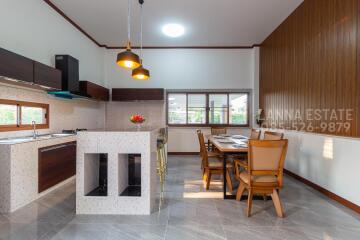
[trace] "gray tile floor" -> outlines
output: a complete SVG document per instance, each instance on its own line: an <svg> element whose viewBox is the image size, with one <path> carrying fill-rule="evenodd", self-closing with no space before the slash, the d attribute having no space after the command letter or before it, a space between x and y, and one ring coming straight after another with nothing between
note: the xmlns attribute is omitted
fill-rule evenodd
<svg viewBox="0 0 360 240"><path fill-rule="evenodd" d="M360 239L360 216L330 200L308 187L288 177L285 178L285 186L280 195L286 211L286 218L282 219L277 218L271 201L258 200L254 202L252 218L245 217L246 202L239 202L232 200L221 200L221 181L215 181L211 186L211 191L205 191L202 184L198 158L193 156L169 157L169 170L166 188L166 199L160 210L149 216L107 216L75 215L75 184L71 183L9 215L0 215L0 239L30 240L35 239L131 239L178 239L182 240L197 239L247 239L251 240L274 239L291 239L295 240L308 239L314 240L318 239L329 240L342 239Z"/></svg>

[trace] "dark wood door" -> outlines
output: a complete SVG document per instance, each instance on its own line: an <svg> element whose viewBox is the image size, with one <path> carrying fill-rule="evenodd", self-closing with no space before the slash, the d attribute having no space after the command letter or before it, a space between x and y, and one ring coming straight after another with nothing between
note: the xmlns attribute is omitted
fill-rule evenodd
<svg viewBox="0 0 360 240"><path fill-rule="evenodd" d="M2 77L6 77L11 79L16 80L27 82L33 82L33 62L32 60L4 49L0 47L0 76Z"/></svg>
<svg viewBox="0 0 360 240"><path fill-rule="evenodd" d="M41 148L39 149L38 170L38 191L39 193L75 175L76 171L76 142L71 142L67 143Z"/></svg>
<svg viewBox="0 0 360 240"><path fill-rule="evenodd" d="M61 71L57 69L51 67L38 62L34 62L34 83L41 86L47 87L52 89L61 90Z"/></svg>

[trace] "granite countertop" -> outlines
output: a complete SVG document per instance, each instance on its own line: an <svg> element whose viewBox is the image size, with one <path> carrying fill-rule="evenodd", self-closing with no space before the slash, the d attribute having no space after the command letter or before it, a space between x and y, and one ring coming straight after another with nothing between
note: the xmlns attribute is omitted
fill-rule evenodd
<svg viewBox="0 0 360 240"><path fill-rule="evenodd" d="M40 141L51 140L60 138L71 137L76 136L76 134L67 134L59 133L56 133L52 134L38 135L37 138L33 138L32 136L26 136L22 137L8 138L0 139L0 145L11 145L16 144L27 143L36 141Z"/></svg>
<svg viewBox="0 0 360 240"><path fill-rule="evenodd" d="M140 131L139 129L138 131L135 126L134 127L126 128L112 128L96 129L80 132L78 132L78 134L90 132L135 132L133 133L140 132L152 132L161 129L161 127L141 127Z"/></svg>

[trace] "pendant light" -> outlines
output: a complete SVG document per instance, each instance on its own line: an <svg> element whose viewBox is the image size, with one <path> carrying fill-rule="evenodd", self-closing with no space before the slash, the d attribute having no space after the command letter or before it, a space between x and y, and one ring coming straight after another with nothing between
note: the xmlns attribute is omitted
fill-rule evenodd
<svg viewBox="0 0 360 240"><path fill-rule="evenodd" d="M132 70L132 76L134 79L141 80L147 80L151 77L150 76L149 70L145 69L142 64L143 54L142 56L143 40L143 6L144 0L139 0L139 1L141 8L141 17L140 36L140 66Z"/></svg>
<svg viewBox="0 0 360 240"><path fill-rule="evenodd" d="M139 56L131 51L131 22L130 24L131 19L130 17L131 7L130 0L128 0L128 27L127 25L128 31L128 40L127 44L126 49L125 51L118 54L117 57L117 64L122 67L127 68L133 69L138 67L141 65Z"/></svg>

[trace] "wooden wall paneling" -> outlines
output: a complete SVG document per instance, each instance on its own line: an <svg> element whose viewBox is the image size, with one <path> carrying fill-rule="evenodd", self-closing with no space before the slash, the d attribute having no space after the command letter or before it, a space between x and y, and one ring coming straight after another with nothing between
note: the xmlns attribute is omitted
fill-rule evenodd
<svg viewBox="0 0 360 240"><path fill-rule="evenodd" d="M357 101L356 108L357 112L355 124L356 128L356 135L359 136L360 136L360 4L358 1L357 3L357 8L356 6L357 12L357 16L358 20L357 21L357 66L357 72L356 91Z"/></svg>
<svg viewBox="0 0 360 240"><path fill-rule="evenodd" d="M275 122L274 126L281 127L279 123L283 123L285 128L291 128L292 124L301 128L300 121L290 119L286 113L299 110L307 128L299 130L306 130L328 134L333 134L345 136L360 136L359 120L360 116L359 110L360 104L359 95L360 91L359 68L359 0L306 0L261 44L260 55L260 107L268 114L269 112L276 113L274 117ZM354 109L355 117L351 124L351 129L347 133L343 127L337 133L330 128L322 132L323 122L328 127L335 122L342 123L339 113L337 122L327 119L316 120L312 114L313 119L306 119L306 110L317 110L328 109Z"/></svg>

